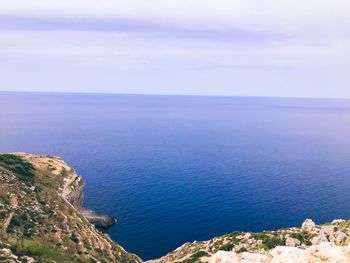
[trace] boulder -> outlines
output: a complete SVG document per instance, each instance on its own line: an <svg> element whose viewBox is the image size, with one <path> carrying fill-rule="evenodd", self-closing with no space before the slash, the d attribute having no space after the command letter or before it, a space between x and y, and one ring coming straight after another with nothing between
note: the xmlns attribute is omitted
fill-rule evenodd
<svg viewBox="0 0 350 263"><path fill-rule="evenodd" d="M323 226L322 229L323 233L328 236L334 236L334 226L330 225L325 225L327 226Z"/></svg>
<svg viewBox="0 0 350 263"><path fill-rule="evenodd" d="M240 263L240 257L235 253L233 252L219 251L213 255L210 259L209 263Z"/></svg>
<svg viewBox="0 0 350 263"><path fill-rule="evenodd" d="M273 263L301 263L310 262L308 261L307 260L307 253L305 250L298 248L281 246L275 248L271 250L269 254L271 258L272 259L266 262Z"/></svg>
<svg viewBox="0 0 350 263"><path fill-rule="evenodd" d="M313 220L310 219L306 219L303 223L301 227L302 230L311 230L316 226Z"/></svg>
<svg viewBox="0 0 350 263"><path fill-rule="evenodd" d="M296 247L300 246L301 243L300 242L298 239L290 237L287 237L286 240L286 246L291 247Z"/></svg>
<svg viewBox="0 0 350 263"><path fill-rule="evenodd" d="M311 241L312 245L318 245L324 242L328 242L328 240L326 236L322 233L319 234L319 235L312 238Z"/></svg>
<svg viewBox="0 0 350 263"><path fill-rule="evenodd" d="M340 245L343 244L348 240L348 237L345 233L341 232L338 234L337 233L335 240L337 245L338 244Z"/></svg>

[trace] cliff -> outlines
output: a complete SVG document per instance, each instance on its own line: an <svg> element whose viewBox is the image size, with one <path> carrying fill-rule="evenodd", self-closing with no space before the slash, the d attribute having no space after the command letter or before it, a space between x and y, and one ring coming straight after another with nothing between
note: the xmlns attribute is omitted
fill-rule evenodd
<svg viewBox="0 0 350 263"><path fill-rule="evenodd" d="M0 154L0 262L131 262L142 262L140 258L127 252L120 246L111 240L109 236L97 230L87 219L80 210L83 200L83 192L84 182L82 178L60 158L49 156L39 156L21 153L13 154Z"/></svg>
<svg viewBox="0 0 350 263"><path fill-rule="evenodd" d="M141 258L127 252L105 234L99 231L91 222L97 224L109 224L112 219L107 216L82 208L84 180L59 157L45 156L39 156L21 153L0 155L0 262L116 262L137 263L142 262ZM267 263L288 262L292 263L323 262L350 262L350 221L338 220L322 225L316 225L312 220L308 219L299 227L294 227L272 231L265 231L260 233L242 232L235 232L205 241L187 243L161 258L148 261L148 263L194 263L198 262L217 263Z"/></svg>
<svg viewBox="0 0 350 263"><path fill-rule="evenodd" d="M98 228L103 229L107 229L115 223L115 219L107 215L102 214L82 207L84 195L83 197L83 189L85 185L83 178L78 175L74 170L68 167L63 168L65 169L69 168L71 172L67 172L65 177L62 191L61 196L69 202L75 208L80 211L89 222L93 224Z"/></svg>

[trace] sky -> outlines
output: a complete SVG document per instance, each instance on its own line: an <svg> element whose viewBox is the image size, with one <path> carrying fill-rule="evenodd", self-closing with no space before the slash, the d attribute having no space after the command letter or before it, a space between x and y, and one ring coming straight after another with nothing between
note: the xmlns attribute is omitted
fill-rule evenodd
<svg viewBox="0 0 350 263"><path fill-rule="evenodd" d="M350 0L342 0L170 0L0 0L0 91L91 92L112 93L206 95L350 98Z"/></svg>

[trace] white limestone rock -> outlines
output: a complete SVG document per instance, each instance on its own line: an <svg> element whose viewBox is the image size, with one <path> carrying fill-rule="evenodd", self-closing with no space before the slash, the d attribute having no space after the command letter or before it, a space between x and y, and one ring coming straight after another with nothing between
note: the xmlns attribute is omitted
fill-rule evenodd
<svg viewBox="0 0 350 263"><path fill-rule="evenodd" d="M240 257L235 253L233 252L219 251L213 255L210 259L209 263L240 263Z"/></svg>
<svg viewBox="0 0 350 263"><path fill-rule="evenodd" d="M344 233L340 232L342 233L337 234L337 236L335 238L336 244L340 245L345 243L348 239L348 236Z"/></svg>
<svg viewBox="0 0 350 263"><path fill-rule="evenodd" d="M313 220L309 219L306 219L303 223L301 227L302 230L312 230L316 225Z"/></svg>
<svg viewBox="0 0 350 263"><path fill-rule="evenodd" d="M306 259L308 255L308 254L305 250L298 248L281 246L275 248L271 250L269 254L270 254L271 260L265 262L268 263L307 263Z"/></svg>
<svg viewBox="0 0 350 263"><path fill-rule="evenodd" d="M339 224L345 222L345 220L343 219L336 219L331 222L333 224Z"/></svg>
<svg viewBox="0 0 350 263"><path fill-rule="evenodd" d="M287 237L286 240L286 246L291 247L296 247L300 246L301 243L300 242L298 239L290 237Z"/></svg>
<svg viewBox="0 0 350 263"><path fill-rule="evenodd" d="M328 242L328 241L327 237L323 234L319 234L319 235L312 238L311 241L312 245L318 245L322 243L323 242Z"/></svg>
<svg viewBox="0 0 350 263"><path fill-rule="evenodd" d="M350 246L335 246L328 242L325 242L318 245L314 245L306 249L303 249L294 247L280 246L273 249L264 254L244 252L245 253L239 254L233 252L219 251L210 258L209 263L317 263L335 263L345 263L350 262Z"/></svg>

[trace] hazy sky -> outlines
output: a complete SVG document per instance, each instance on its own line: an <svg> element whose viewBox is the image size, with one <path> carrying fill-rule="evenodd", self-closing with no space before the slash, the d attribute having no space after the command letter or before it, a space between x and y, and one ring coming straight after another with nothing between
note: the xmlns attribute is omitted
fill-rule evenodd
<svg viewBox="0 0 350 263"><path fill-rule="evenodd" d="M172 94L274 96L331 97L350 98L350 0L344 0L180 0L26 0L0 0L0 91L55 91Z"/></svg>

